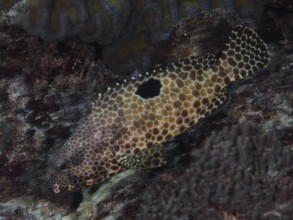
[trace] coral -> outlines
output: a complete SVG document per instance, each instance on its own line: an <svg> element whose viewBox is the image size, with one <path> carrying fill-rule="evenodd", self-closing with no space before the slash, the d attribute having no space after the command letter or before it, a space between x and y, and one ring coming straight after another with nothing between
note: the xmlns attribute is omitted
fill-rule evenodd
<svg viewBox="0 0 293 220"><path fill-rule="evenodd" d="M200 56L206 54L212 53L213 54L217 54L222 51L225 44L225 39L227 39L229 34L236 25L251 26L251 24L241 19L235 14L230 12L226 12L222 10L215 10L209 11L200 12L195 16L190 16L186 18L182 19L175 25L173 34L165 45L161 44L161 49L160 62L165 64L169 62L173 62L178 59L190 56L192 54L196 56ZM208 44L205 42L209 42Z"/></svg>
<svg viewBox="0 0 293 220"><path fill-rule="evenodd" d="M275 133L265 133L258 127L252 127L246 123L226 128L218 132L213 132L207 140L202 148L193 150L190 167L179 178L164 185L149 187L140 199L141 203L141 208L136 219L224 219L224 214L241 218L250 219L271 219L274 215L284 219L288 219L292 218L293 190L293 183L291 178L293 157L291 153L291 149L280 144Z"/></svg>
<svg viewBox="0 0 293 220"><path fill-rule="evenodd" d="M129 0L117 1L109 1L105 0L95 1L73 0L27 0L22 15L18 13L15 19L17 24L24 28L27 32L39 36L46 41L61 40L73 36L79 36L81 40L92 43L97 42L104 45L103 52L103 57L113 71L121 73L126 73L138 69L149 69L153 63L154 56L158 51L158 43L159 43L169 38L177 21L182 18L200 11L218 8L222 8L236 12L246 18L254 18L258 20L262 6L262 1L242 0L229 1L225 0L198 1L184 0L163 0L159 1L147 0L142 0L134 2ZM13 1L5 0L0 5L1 10L9 8ZM20 11L19 6L16 10Z"/></svg>
<svg viewBox="0 0 293 220"><path fill-rule="evenodd" d="M40 199L37 206L35 206L35 199L31 196L21 196L0 204L0 219L20 219L27 220L50 219L60 219L61 217L66 215L71 208L65 204L69 204L68 200L58 201L61 203L49 203L45 200ZM67 216L73 220L76 215L72 214Z"/></svg>
<svg viewBox="0 0 293 220"><path fill-rule="evenodd" d="M78 215L82 219L86 220L95 219L100 219L110 214L113 215L120 212L124 205L123 203L117 203L117 206L113 205L111 201L112 191L113 187L121 186L120 182L123 182L123 180L135 175L136 171L134 170L128 170L117 175L112 178L107 182L99 187L94 193L90 191L86 190L83 191L83 197L85 198L80 204L77 210ZM101 213L100 210L102 209L104 210Z"/></svg>
<svg viewBox="0 0 293 220"><path fill-rule="evenodd" d="M287 44L292 45L293 40L293 36L292 32L293 24L292 20L293 18L293 2L289 0L283 0L279 1L273 0L268 0L265 5L266 13L264 13L263 19L265 19L266 23L273 22L276 24L273 26L268 26L268 25L259 27L265 32L266 32L266 35L270 34L274 41L278 41L285 46L286 49L290 49ZM274 33L273 35L271 34Z"/></svg>
<svg viewBox="0 0 293 220"><path fill-rule="evenodd" d="M22 177L27 175L27 171L33 160L41 154L54 146L62 145L68 136L71 129L75 127L78 120L84 115L88 114L94 95L109 85L107 81L113 77L113 73L105 69L104 64L93 60L94 47L80 43L76 39L62 43L43 44L38 40L15 28L1 27L0 55L0 123L1 127L0 134L0 173L1 193L0 198L2 202L22 193L28 189L22 185Z"/></svg>
<svg viewBox="0 0 293 220"><path fill-rule="evenodd" d="M6 10L10 8L14 5L15 1L11 0L1 0L0 3L0 13L2 10Z"/></svg>

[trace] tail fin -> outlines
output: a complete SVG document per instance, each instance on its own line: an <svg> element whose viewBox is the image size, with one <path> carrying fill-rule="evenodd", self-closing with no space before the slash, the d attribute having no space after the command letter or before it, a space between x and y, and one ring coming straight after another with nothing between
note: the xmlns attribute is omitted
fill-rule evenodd
<svg viewBox="0 0 293 220"><path fill-rule="evenodd" d="M218 65L224 68L229 77L231 81L238 80L252 75L263 69L268 65L270 61L270 57L268 49L266 45L256 32L247 27L241 26L237 26L232 32L226 45L224 50L219 59Z"/></svg>

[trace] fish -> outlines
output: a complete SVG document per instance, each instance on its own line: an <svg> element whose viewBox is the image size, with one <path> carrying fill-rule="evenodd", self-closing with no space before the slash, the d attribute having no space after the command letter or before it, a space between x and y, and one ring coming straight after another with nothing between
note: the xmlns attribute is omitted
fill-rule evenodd
<svg viewBox="0 0 293 220"><path fill-rule="evenodd" d="M76 129L63 146L49 156L48 166L44 174L44 181L48 189L56 194L64 192L74 192L93 185L101 183L118 173L128 169L139 168L150 168L163 166L166 162L163 152L164 144L196 124L227 103L229 99L229 85L234 82L252 76L267 67L270 62L270 54L267 46L254 30L245 26L238 25L232 31L222 52L218 55L208 54L196 57L192 55L164 66L159 66L151 73L146 73L138 78L111 88L96 99L89 115Z"/></svg>

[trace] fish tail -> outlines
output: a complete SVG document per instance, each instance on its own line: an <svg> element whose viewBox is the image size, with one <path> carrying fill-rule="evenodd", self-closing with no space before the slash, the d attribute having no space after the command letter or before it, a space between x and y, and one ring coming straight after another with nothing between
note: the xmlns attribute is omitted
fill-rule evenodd
<svg viewBox="0 0 293 220"><path fill-rule="evenodd" d="M239 25L234 29L229 37L228 43L226 43L225 48L219 58L218 67L228 74L229 81L233 81L241 79L252 75L265 68L269 64L270 60L270 55L267 46L259 36L256 32L249 28Z"/></svg>

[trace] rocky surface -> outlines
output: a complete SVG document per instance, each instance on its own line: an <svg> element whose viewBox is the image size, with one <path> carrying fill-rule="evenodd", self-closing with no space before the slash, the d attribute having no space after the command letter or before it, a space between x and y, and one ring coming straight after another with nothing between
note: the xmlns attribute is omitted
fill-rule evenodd
<svg viewBox="0 0 293 220"><path fill-rule="evenodd" d="M46 197L30 190L28 184L34 184L30 170L41 168L41 160L50 152L62 145L83 117L88 114L92 102L98 93L130 76L118 76L108 70L101 59L101 47L82 43L76 38L56 43L45 43L15 27L0 26L0 192L0 219L143 219L160 217L167 211L182 219L196 219L201 216L217 219L288 219L293 217L292 203L292 168L288 162L293 145L293 35L291 31L293 24L293 8L288 1L269 1L259 28L259 33L269 45L272 56L272 61L270 67L255 77L232 86L230 102L227 106L166 145L169 163L165 167L149 170L132 170L115 177L100 186L96 186L78 193L58 196L54 195ZM198 49L199 54L213 51L220 47L233 25L244 22L232 15L220 12L201 14L201 19L188 19L179 23L174 35L169 41L161 44L162 53L157 59L159 63L169 62L180 56L188 54L190 44ZM234 143L235 149L251 149L244 154L244 159L235 160L235 152L224 156L215 150L215 139L224 143L220 147L222 153L229 148L226 143ZM233 172L232 166L237 167L238 162L243 172L253 167L256 178L245 177L242 184L241 176L233 179L229 174L224 175L225 170ZM192 213L182 200L192 193L187 193L193 186L192 195L188 197L189 204L193 204ZM228 201L249 201L249 204L240 203L233 207ZM227 169L216 165L225 160L229 161ZM234 189L233 194L228 192L221 181ZM267 163L276 166L274 173L264 165ZM214 191L214 198L198 187ZM256 192L259 186L265 196L257 197ZM244 121L250 124L249 129L242 125L234 126ZM239 130L230 138L226 131L233 133L233 129ZM206 46L213 36L217 36L216 41ZM228 182L235 182L234 188ZM235 141L235 137L240 137L240 141ZM251 144L246 143L246 139L251 140ZM208 151L215 152L210 157ZM195 173L198 177L191 178ZM246 197L250 192L252 197Z"/></svg>

